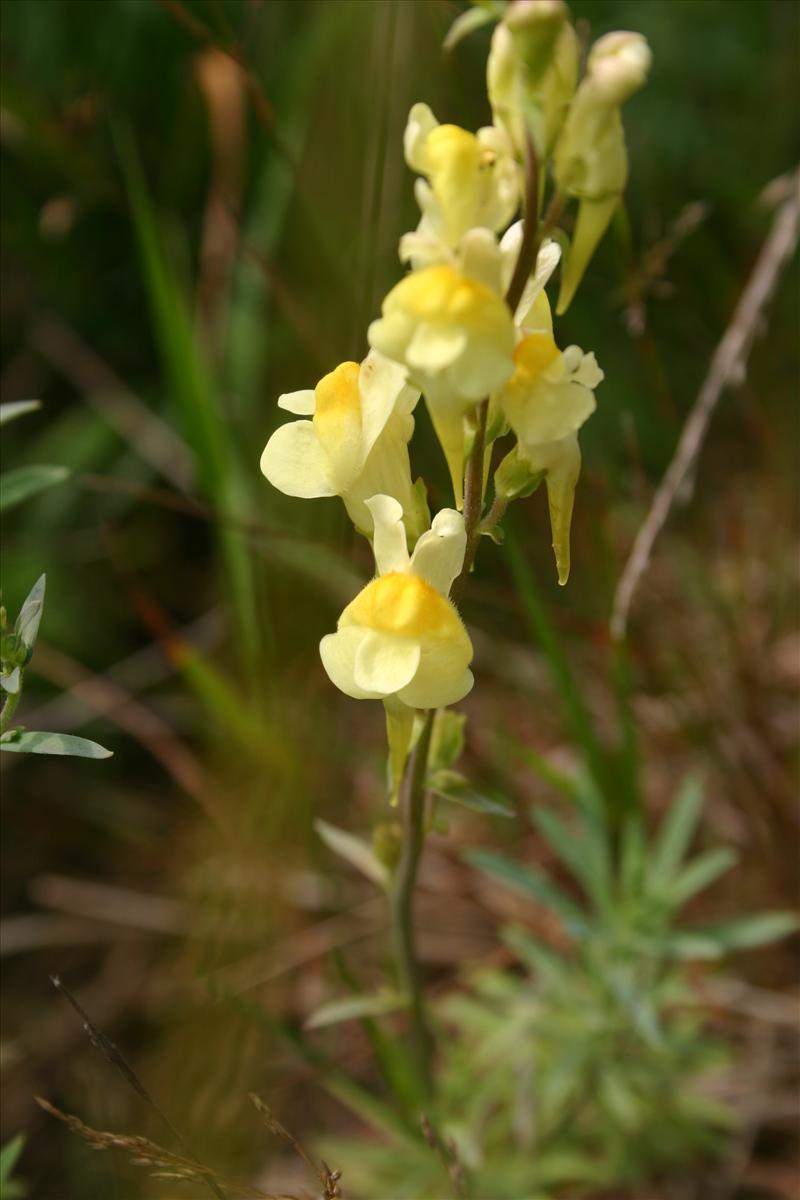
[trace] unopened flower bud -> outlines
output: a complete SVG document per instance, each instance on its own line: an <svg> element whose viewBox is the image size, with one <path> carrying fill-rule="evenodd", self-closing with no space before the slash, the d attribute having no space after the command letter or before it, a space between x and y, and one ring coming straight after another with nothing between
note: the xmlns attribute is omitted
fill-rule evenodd
<svg viewBox="0 0 800 1200"><path fill-rule="evenodd" d="M504 20L511 34L529 84L538 80L550 64L556 39L568 15L563 0L515 0L508 7Z"/></svg>
<svg viewBox="0 0 800 1200"><path fill-rule="evenodd" d="M628 163L620 107L644 82L652 59L647 42L640 34L618 31L601 38L590 51L587 72L576 93L555 150L554 173L558 189L566 195L579 198L581 202L572 243L565 260L557 311L562 314L569 305L590 260L612 217L627 180Z"/></svg>
<svg viewBox="0 0 800 1200"><path fill-rule="evenodd" d="M598 101L619 106L645 83L652 58L651 52L646 40L641 34L625 31L617 31L600 38L590 52L587 64L587 72L594 86Z"/></svg>

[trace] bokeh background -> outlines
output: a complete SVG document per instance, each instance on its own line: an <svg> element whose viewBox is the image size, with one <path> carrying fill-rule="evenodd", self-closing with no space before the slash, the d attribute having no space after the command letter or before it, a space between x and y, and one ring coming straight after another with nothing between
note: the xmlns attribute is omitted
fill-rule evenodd
<svg viewBox="0 0 800 1200"><path fill-rule="evenodd" d="M19 717L28 726L91 736L115 751L107 762L3 755L3 1136L27 1132L20 1168L32 1198L170 1196L119 1157L96 1155L33 1105L39 1093L101 1128L155 1133L153 1116L92 1047L47 976L58 972L135 1065L153 1095L218 1166L263 1182L283 1168L284 1150L267 1137L245 1098L255 1088L299 1135L353 1130L354 1120L318 1082L313 1066L276 1033L276 1022L296 1022L337 988L331 951L352 946L366 976L376 979L386 952L383 911L318 841L313 818L367 831L382 803L383 731L379 706L352 703L329 687L316 646L372 567L368 547L354 536L337 501L294 502L270 489L258 472L259 451L278 422L277 394L312 384L340 360L365 354L365 327L398 274L397 237L416 223L411 177L402 160L402 132L410 104L423 98L441 118L475 128L489 119L483 80L487 30L444 55L440 44L460 5L429 0L5 0L2 37L2 401L40 397L42 408L3 430L3 469L37 462L67 466L66 481L3 515L3 599L13 614L40 572L48 574L46 610ZM605 239L560 335L596 352L605 374L596 415L585 428L570 585L557 588L542 493L514 507L511 550L484 546L463 611L475 641L478 685L468 701L466 772L524 811L548 786L524 765L520 745L568 770L588 749L613 771L620 805L631 789L655 818L689 769L704 774L704 839L737 846L741 864L702 901L711 916L797 904L798 466L797 264L785 274L739 389L723 397L693 478L659 543L634 607L624 682L608 636L608 617L620 570L768 228L781 179L798 163L798 5L788 0L574 0L570 9L596 36L618 27L645 33L655 54L651 80L624 113L632 168L625 213ZM494 955L503 900L478 886L458 851L485 844L548 863L528 824L463 814L430 847L420 903L421 949L434 986L445 989L463 966ZM795 1083L790 1031L799 948L793 940L736 958L729 970L748 996L782 1005L783 1025L756 1020L741 1070L781 1060L759 1083L757 1117L731 1195L791 1196L798 1179L788 1095ZM413 466L430 484L431 508L449 503L443 461L420 407ZM369 1056L357 1030L345 1025L319 1043L341 1065L369 1079ZM621 734L617 716L623 686L629 719Z"/></svg>

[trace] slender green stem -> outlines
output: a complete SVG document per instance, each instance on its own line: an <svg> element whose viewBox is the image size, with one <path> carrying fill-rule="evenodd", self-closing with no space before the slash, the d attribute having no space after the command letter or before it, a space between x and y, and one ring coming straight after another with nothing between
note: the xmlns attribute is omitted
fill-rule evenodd
<svg viewBox="0 0 800 1200"><path fill-rule="evenodd" d="M420 1083L425 1097L429 1099L433 1092L432 1071L433 1041L426 1018L420 969L415 952L413 912L413 898L425 834L425 820L426 776L434 713L431 709L426 715L417 743L408 761L400 798L403 833L401 853L394 877L391 901L396 960L400 985L409 1000L412 1041Z"/></svg>
<svg viewBox="0 0 800 1200"><path fill-rule="evenodd" d="M18 705L21 693L21 689L16 693L8 693L2 707L0 714L0 734L5 731Z"/></svg>
<svg viewBox="0 0 800 1200"><path fill-rule="evenodd" d="M486 432L489 402L487 398L479 404L476 412L477 426L465 476L463 513L466 535L465 555L461 571L451 587L451 598L456 604L460 598L469 576L476 555L479 535L478 530L483 504L484 467Z"/></svg>
<svg viewBox="0 0 800 1200"><path fill-rule="evenodd" d="M399 983L409 1000L411 1036L421 1088L426 1098L433 1096L432 1062L434 1045L426 1015L421 975L415 949L413 913L413 899L425 835L426 780L434 714L432 709L426 713L420 735L407 763L400 795L403 836L400 859L395 872L391 896L392 921ZM489 400L485 399L476 408L476 431L466 468L463 511L466 536L465 556L462 569L451 589L450 598L457 602L465 585L474 560L480 535L484 495L484 468ZM506 297L506 302L513 316L535 263L541 236L538 218L539 165L535 150L529 139L526 157L526 216L520 252ZM497 499L488 514L495 524L503 513Z"/></svg>

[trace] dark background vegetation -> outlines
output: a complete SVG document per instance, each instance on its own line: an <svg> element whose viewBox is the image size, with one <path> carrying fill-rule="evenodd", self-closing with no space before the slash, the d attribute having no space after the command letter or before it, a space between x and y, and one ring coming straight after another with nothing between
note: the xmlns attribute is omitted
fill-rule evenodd
<svg viewBox="0 0 800 1200"><path fill-rule="evenodd" d="M459 6L437 0L5 0L2 11L2 400L41 397L43 408L7 429L3 467L47 461L71 468L70 480L9 513L4 522L3 596L12 613L44 570L48 602L20 716L26 725L93 736L115 751L109 762L14 757L4 764L4 1134L28 1132L22 1170L32 1197L110 1200L158 1191L116 1158L95 1155L33 1106L38 1092L100 1127L155 1133L152 1116L86 1042L76 1018L46 982L57 971L132 1058L153 1093L213 1161L243 1178L277 1155L245 1099L256 1088L299 1134L331 1133L352 1122L273 1030L274 1017L300 1018L336 988L330 946L357 943L367 976L382 963L381 915L320 845L311 824L319 814L349 829L369 829L382 802L382 714L333 692L318 663L317 644L371 565L337 501L294 502L271 490L257 470L279 392L309 386L340 360L365 354L364 328L398 273L397 238L417 221L400 139L410 104L424 98L440 118L475 128L489 119L482 74L489 34L483 30L444 57L440 43ZM585 434L569 587L557 589L542 494L519 505L511 525L528 567L525 593L505 554L486 544L464 610L476 641L478 687L468 701L467 771L520 806L547 791L513 752L521 744L568 768L579 752L555 652L531 632L532 604L570 663L604 746L616 738L608 615L621 565L772 219L763 189L798 163L798 5L788 0L575 0L570 9L598 35L618 27L644 32L654 52L653 76L625 113L632 167L626 215L607 236L559 336L594 350L607 375ZM707 784L704 837L738 846L742 863L705 903L723 914L797 903L796 708L800 642L797 605L797 264L785 276L740 388L723 399L684 505L674 513L637 600L631 627L631 703L639 738L639 801L656 816L688 769L701 769ZM456 847L486 843L547 860L527 824L469 817L432 845L423 887L423 950L435 984L445 987L460 965L494 953L493 897L467 909L475 887ZM758 1095L764 1112L741 1171L784 1197L795 1187L783 1092L769 1080ZM734 960L734 976L791 1002L798 946L790 942ZM420 408L414 468L430 482L432 507L448 503L444 465ZM326 1045L347 1068L370 1077L365 1047L347 1026ZM215 1002L216 982L238 991L240 1004Z"/></svg>

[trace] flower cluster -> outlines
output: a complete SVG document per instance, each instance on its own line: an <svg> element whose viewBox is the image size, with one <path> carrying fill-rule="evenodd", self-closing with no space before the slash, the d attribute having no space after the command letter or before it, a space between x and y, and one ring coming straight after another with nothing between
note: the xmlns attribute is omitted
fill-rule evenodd
<svg viewBox="0 0 800 1200"><path fill-rule="evenodd" d="M278 427L262 454L261 469L273 485L291 496L340 496L356 528L372 541L378 574L343 611L335 632L321 641L322 664L335 685L354 698L384 700L392 741L404 743L413 710L438 708L459 701L472 686L470 640L449 595L453 580L469 567L483 512L483 495L464 526L464 472L479 454L477 478L488 481L495 441L513 438L494 474L495 517L515 498L546 485L559 583L568 580L571 517L580 466L579 429L595 409L595 390L604 377L593 354L557 343L546 285L560 265L559 315L566 309L621 196L628 172L620 105L645 81L650 53L641 35L622 32L605 35L590 50L581 79L578 42L563 0L515 0L507 5L493 35L487 67L487 88L494 122L476 133L439 121L425 103L412 106L403 142L406 162L415 174L420 223L400 239L399 256L411 269L389 292L367 333L370 350L362 363L343 362L311 389L282 395L277 404L303 419ZM430 520L425 484L412 481L408 445L414 430L414 409L422 395L450 473L454 503ZM578 208L571 240L554 226L574 198Z"/></svg>

